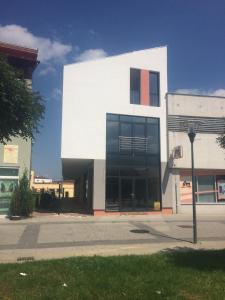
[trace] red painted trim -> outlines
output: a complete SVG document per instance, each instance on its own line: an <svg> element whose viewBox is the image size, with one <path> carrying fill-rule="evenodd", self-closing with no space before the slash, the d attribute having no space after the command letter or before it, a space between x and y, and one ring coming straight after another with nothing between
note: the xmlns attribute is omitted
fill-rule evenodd
<svg viewBox="0 0 225 300"><path fill-rule="evenodd" d="M130 215L156 215L167 214L165 215L171 214L173 213L172 208L164 208L160 211L154 211L136 212L113 212L97 209L93 211L94 216L113 216Z"/></svg>
<svg viewBox="0 0 225 300"><path fill-rule="evenodd" d="M22 47L15 45L0 42L0 53L3 53L9 56L14 57L20 58L22 59L36 62L37 60L38 51L37 49L33 49Z"/></svg>
<svg viewBox="0 0 225 300"><path fill-rule="evenodd" d="M140 88L141 99L140 100L141 105L145 105L149 106L150 105L149 92L149 71L147 70L141 70L140 83L141 87Z"/></svg>

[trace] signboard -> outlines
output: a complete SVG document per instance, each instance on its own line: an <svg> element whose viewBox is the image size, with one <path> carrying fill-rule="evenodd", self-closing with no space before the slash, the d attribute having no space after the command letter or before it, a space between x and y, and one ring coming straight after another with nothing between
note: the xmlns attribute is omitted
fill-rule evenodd
<svg viewBox="0 0 225 300"><path fill-rule="evenodd" d="M218 200L224 200L225 198L225 180L217 180L218 196Z"/></svg>
<svg viewBox="0 0 225 300"><path fill-rule="evenodd" d="M177 146L176 146L173 151L173 155L174 159L178 159L183 157L183 149L181 145Z"/></svg>
<svg viewBox="0 0 225 300"><path fill-rule="evenodd" d="M18 163L18 145L4 145L4 158L3 162L6 163Z"/></svg>

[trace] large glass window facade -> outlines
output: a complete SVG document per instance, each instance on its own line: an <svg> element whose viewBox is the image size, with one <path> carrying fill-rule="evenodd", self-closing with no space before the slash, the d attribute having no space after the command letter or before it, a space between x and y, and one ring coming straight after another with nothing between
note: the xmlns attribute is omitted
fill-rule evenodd
<svg viewBox="0 0 225 300"><path fill-rule="evenodd" d="M107 114L106 151L106 209L119 211L142 210L153 210L160 207L161 201L160 146L159 119L155 118L150 118L110 114Z"/></svg>

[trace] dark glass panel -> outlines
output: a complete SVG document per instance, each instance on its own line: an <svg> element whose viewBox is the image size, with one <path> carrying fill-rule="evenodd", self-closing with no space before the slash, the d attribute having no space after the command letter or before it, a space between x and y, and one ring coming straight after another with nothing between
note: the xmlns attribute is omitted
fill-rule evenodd
<svg viewBox="0 0 225 300"><path fill-rule="evenodd" d="M147 126L147 130L148 146L148 152L154 154L159 154L159 126L157 125L152 124L148 124Z"/></svg>
<svg viewBox="0 0 225 300"><path fill-rule="evenodd" d="M18 176L19 169L9 168L0 168L0 176Z"/></svg>
<svg viewBox="0 0 225 300"><path fill-rule="evenodd" d="M150 72L150 93L153 94L158 94L159 92L159 73L155 72Z"/></svg>
<svg viewBox="0 0 225 300"><path fill-rule="evenodd" d="M120 176L135 176L136 174L136 170L132 168L128 167L121 167L120 170Z"/></svg>
<svg viewBox="0 0 225 300"><path fill-rule="evenodd" d="M106 142L107 146L107 151L110 152L118 152L119 148L119 138L118 140L119 132L119 122L109 121L107 121L107 138Z"/></svg>
<svg viewBox="0 0 225 300"><path fill-rule="evenodd" d="M107 120L116 121L120 120L119 119L119 115L113 114L107 114Z"/></svg>
<svg viewBox="0 0 225 300"><path fill-rule="evenodd" d="M142 155L134 155L133 158L133 165L136 166L143 166L143 168L146 164L146 157Z"/></svg>
<svg viewBox="0 0 225 300"><path fill-rule="evenodd" d="M147 196L147 192L146 179L144 178L138 178L136 179L135 180L135 193L136 207L138 208L144 207L146 206Z"/></svg>
<svg viewBox="0 0 225 300"><path fill-rule="evenodd" d="M152 208L154 207L154 202L160 202L160 184L160 178L159 178L156 173L154 177L154 175L148 179L148 196L149 202Z"/></svg>
<svg viewBox="0 0 225 300"><path fill-rule="evenodd" d="M134 124L134 137L139 137L144 138L145 136L145 124Z"/></svg>
<svg viewBox="0 0 225 300"><path fill-rule="evenodd" d="M124 115L120 115L120 121L123 122L130 122L131 124L133 117L133 116Z"/></svg>
<svg viewBox="0 0 225 300"><path fill-rule="evenodd" d="M132 122L135 123L145 123L146 118L144 117L133 116L132 118Z"/></svg>
<svg viewBox="0 0 225 300"><path fill-rule="evenodd" d="M114 177L108 177L106 181L106 196L107 202L112 202L114 203L119 201L119 179Z"/></svg>
<svg viewBox="0 0 225 300"><path fill-rule="evenodd" d="M107 166L106 175L109 176L118 176L119 174L119 169L118 168L114 168Z"/></svg>
<svg viewBox="0 0 225 300"><path fill-rule="evenodd" d="M150 72L150 102L151 106L159 106L159 73L155 72Z"/></svg>
<svg viewBox="0 0 225 300"><path fill-rule="evenodd" d="M128 207L126 208L131 208L133 204L134 195L133 190L133 186L132 179L130 178L121 178L121 203L123 208Z"/></svg>
<svg viewBox="0 0 225 300"><path fill-rule="evenodd" d="M130 103L133 104L140 104L140 70L136 69L130 69Z"/></svg>
<svg viewBox="0 0 225 300"><path fill-rule="evenodd" d="M151 106L154 106L159 107L159 94L151 94L150 98L151 100L150 99L151 103Z"/></svg>
<svg viewBox="0 0 225 300"><path fill-rule="evenodd" d="M157 118L145 118L147 119L147 123L152 124L158 125L159 123L159 119Z"/></svg>
<svg viewBox="0 0 225 300"><path fill-rule="evenodd" d="M121 126L120 135L126 137L131 137L132 135L132 125L129 123L121 123Z"/></svg>

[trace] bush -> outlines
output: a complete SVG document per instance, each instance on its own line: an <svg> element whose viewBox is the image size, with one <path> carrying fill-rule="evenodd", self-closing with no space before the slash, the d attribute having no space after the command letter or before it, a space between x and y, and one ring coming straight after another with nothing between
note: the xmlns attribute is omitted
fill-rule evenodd
<svg viewBox="0 0 225 300"><path fill-rule="evenodd" d="M29 186L29 180L27 175L27 171L25 170L23 174L23 175L19 181L19 184L14 191L12 195L10 206L10 215L13 216L23 216L28 217L33 211L34 204L32 191L31 190Z"/></svg>

